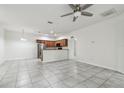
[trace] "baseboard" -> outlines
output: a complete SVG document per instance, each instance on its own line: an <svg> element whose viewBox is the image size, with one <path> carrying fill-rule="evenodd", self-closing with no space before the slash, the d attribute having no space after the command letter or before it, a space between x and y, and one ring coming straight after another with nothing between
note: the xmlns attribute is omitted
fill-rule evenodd
<svg viewBox="0 0 124 93"><path fill-rule="evenodd" d="M108 69L122 73L124 72L121 72L116 69L110 67L102 66L97 64L93 64L80 60L75 59L71 59L69 60L80 62L84 63L95 66L101 67L107 69Z"/></svg>
<svg viewBox="0 0 124 93"><path fill-rule="evenodd" d="M70 59L63 59L61 60L57 60L45 61L41 61L44 63L48 63L61 61L66 61Z"/></svg>
<svg viewBox="0 0 124 93"><path fill-rule="evenodd" d="M35 57L33 58L20 58L10 59L6 59L3 61L10 61L8 62L14 61L18 61L29 60L38 59Z"/></svg>

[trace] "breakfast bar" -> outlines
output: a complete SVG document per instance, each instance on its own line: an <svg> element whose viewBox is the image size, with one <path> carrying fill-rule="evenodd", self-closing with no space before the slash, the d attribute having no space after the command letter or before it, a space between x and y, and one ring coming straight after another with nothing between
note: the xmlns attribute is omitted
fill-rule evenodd
<svg viewBox="0 0 124 93"><path fill-rule="evenodd" d="M45 49L47 50L43 50L43 62L50 62L63 60L67 60L68 59L68 55L69 51L68 49L64 49L60 50L56 49Z"/></svg>

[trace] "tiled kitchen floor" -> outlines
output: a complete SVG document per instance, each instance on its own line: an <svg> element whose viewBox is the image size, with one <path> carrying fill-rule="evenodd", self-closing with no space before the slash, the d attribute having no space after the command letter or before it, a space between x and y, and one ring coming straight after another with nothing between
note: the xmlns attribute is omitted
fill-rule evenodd
<svg viewBox="0 0 124 93"><path fill-rule="evenodd" d="M42 63L37 60L24 60L26 61L21 61L5 62L4 64L0 65L0 88L15 88L13 87L20 88L123 88L124 86L124 75L117 72L99 67L98 67L84 63L72 61L65 61L46 63Z"/></svg>

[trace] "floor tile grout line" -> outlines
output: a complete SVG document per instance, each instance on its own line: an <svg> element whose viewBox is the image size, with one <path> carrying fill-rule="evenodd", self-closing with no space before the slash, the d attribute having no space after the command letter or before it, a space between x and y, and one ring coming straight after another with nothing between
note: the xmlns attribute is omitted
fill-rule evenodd
<svg viewBox="0 0 124 93"><path fill-rule="evenodd" d="M94 68L94 66L90 68L85 71L83 72L85 72L93 68ZM87 79L87 80L93 77L94 76L90 77ZM71 76L67 78L66 79L67 79L71 77L73 76ZM63 80L61 80L62 83L65 79ZM103 70L104 70L104 69L103 68ZM97 74L97 73L96 72L96 74ZM84 79L84 81L85 81L85 80ZM48 82L49 82L49 81L48 80ZM82 82L83 82L83 81L82 80ZM57 82L56 81L56 83L57 83Z"/></svg>
<svg viewBox="0 0 124 93"><path fill-rule="evenodd" d="M53 84L64 81L62 80L58 81ZM51 86L52 86L48 80L46 79L49 83ZM51 73L52 71L49 70L49 67L48 69ZM56 75L54 73L52 74ZM68 77L69 78L72 76ZM45 76L44 78L46 78ZM44 75L43 74L43 76L44 76ZM55 76L55 77L56 77L57 76ZM67 79L67 78L66 77L66 79ZM64 78L64 80L65 80L65 79Z"/></svg>
<svg viewBox="0 0 124 93"><path fill-rule="evenodd" d="M8 70L10 66L9 66L5 73L2 77L0 81L2 81L4 77L8 71Z"/></svg>
<svg viewBox="0 0 124 93"><path fill-rule="evenodd" d="M97 74L101 72L103 71L101 71L97 73L90 77L85 80L81 81L84 82L88 80ZM93 67L89 69L85 71L83 72L85 72L93 68ZM72 77L71 75L69 78ZM78 84L80 84L79 82ZM74 87L73 85L72 87ZM104 70L104 69L103 68L103 70ZM62 81L63 81L63 80L62 79Z"/></svg>
<svg viewBox="0 0 124 93"><path fill-rule="evenodd" d="M29 68L27 66L27 62L25 60L26 64L25 62L26 68ZM28 71L29 78L31 79L29 73ZM22 87L20 86L21 87L17 87L17 85L15 87L18 88ZM17 79L16 84L17 84L17 80L18 81ZM24 86L27 84L23 85ZM18 71L19 71L19 70L18 69Z"/></svg>
<svg viewBox="0 0 124 93"><path fill-rule="evenodd" d="M81 83L86 81L92 78L93 77L97 74L105 70L103 68L103 70L93 75L80 83L78 84L82 84Z"/></svg>
<svg viewBox="0 0 124 93"><path fill-rule="evenodd" d="M12 62L11 66L7 65L8 67L3 76L2 76L2 79L0 81L4 79L5 75L6 75L10 67L12 66L12 67L15 66L16 64L15 62ZM82 82L85 82L87 80L91 79L92 77L96 76L98 73L101 73L102 71L106 70L106 69L104 69L96 73L94 72L95 74L85 80L84 80ZM115 74L115 72L112 72L111 76L109 78L105 79L105 81L101 85L99 85L100 88L102 85L107 82L109 79L111 79L111 77ZM27 59L25 62L27 63L25 65L26 65L27 70L26 71L28 72L28 74L31 80L31 84L32 84L32 79L29 73L30 70L28 70L28 66L26 65L28 63ZM40 70L38 65L37 65L37 63L35 63L35 61L32 61L33 65L31 65L31 66L36 66L34 68L38 69L38 70ZM46 77L44 77L44 75L41 73L41 71L39 71L40 73L42 74L46 81L48 81L49 84L51 88L52 87L52 84L47 79ZM54 73L47 67L47 65L45 67L47 67L47 69L49 69L50 72L55 75L55 78L57 74L56 74L56 72ZM83 71L83 72L87 72L89 70L89 71L94 68L94 66L90 68L89 66L89 69L86 70L86 71ZM55 67L61 67L66 65L58 65L57 63ZM17 82L17 76L19 71L19 68L16 75L16 82ZM60 79L60 82L63 82L63 80L68 79L66 78L62 80ZM73 75L70 74L70 76L68 78L73 77ZM67 68L70 67L71 65L68 64L67 65L69 65L69 66L67 66ZM77 83L77 85L81 83ZM31 63L29 62L29 64ZM60 71L60 73L62 72ZM76 85L74 85L75 87ZM18 65L19 66L20 64ZM58 77L57 77L59 79ZM102 79L100 78L100 79ZM71 63L71 62L70 63ZM30 66L30 65L29 65ZM108 69L107 69L108 70ZM66 72L65 72L66 73ZM98 77L99 78L99 77ZM56 82L57 83L57 82Z"/></svg>
<svg viewBox="0 0 124 93"><path fill-rule="evenodd" d="M2 81L7 73L12 64L10 65L9 65L4 75L0 81Z"/></svg>
<svg viewBox="0 0 124 93"><path fill-rule="evenodd" d="M16 77L16 78L15 89L16 87L17 81L18 73L17 73ZM17 72L18 72L19 72L19 62L18 64L18 68Z"/></svg>
<svg viewBox="0 0 124 93"><path fill-rule="evenodd" d="M49 84L51 87L52 87L48 80L47 80L41 72L40 70L40 72L41 74ZM33 81L32 84L33 86ZM31 79L31 81L32 81L32 80Z"/></svg>
<svg viewBox="0 0 124 93"><path fill-rule="evenodd" d="M101 84L98 88L99 88L104 84L112 77L115 72L113 72L113 74Z"/></svg>

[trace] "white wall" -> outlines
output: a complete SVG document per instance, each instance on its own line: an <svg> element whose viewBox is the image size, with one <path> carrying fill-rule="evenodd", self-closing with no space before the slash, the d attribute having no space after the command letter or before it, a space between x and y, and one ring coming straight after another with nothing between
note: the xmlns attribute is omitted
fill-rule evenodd
<svg viewBox="0 0 124 93"><path fill-rule="evenodd" d="M0 28L0 63L1 65L4 61L4 32L2 28Z"/></svg>
<svg viewBox="0 0 124 93"><path fill-rule="evenodd" d="M34 37L30 35L28 35L26 34L27 41L21 41L20 39L22 34L18 32L9 31L5 31L5 59L8 60L24 59L36 58L37 56L37 44L34 42L37 42L32 39Z"/></svg>
<svg viewBox="0 0 124 93"><path fill-rule="evenodd" d="M121 18L118 19L118 21L116 21L117 26L116 24L117 31L116 29L117 43L117 49L118 63L118 69L119 71L124 73L124 18L123 17L124 15L122 15Z"/></svg>
<svg viewBox="0 0 124 93"><path fill-rule="evenodd" d="M103 67L108 68L119 71L124 72L124 14L119 16L118 17L107 20L93 25L73 32L68 35L71 36L75 36L76 40L77 38L76 44L76 48L77 56L74 58L77 60L91 64ZM70 49L70 51L73 51L73 49ZM72 59L72 56L71 57Z"/></svg>

